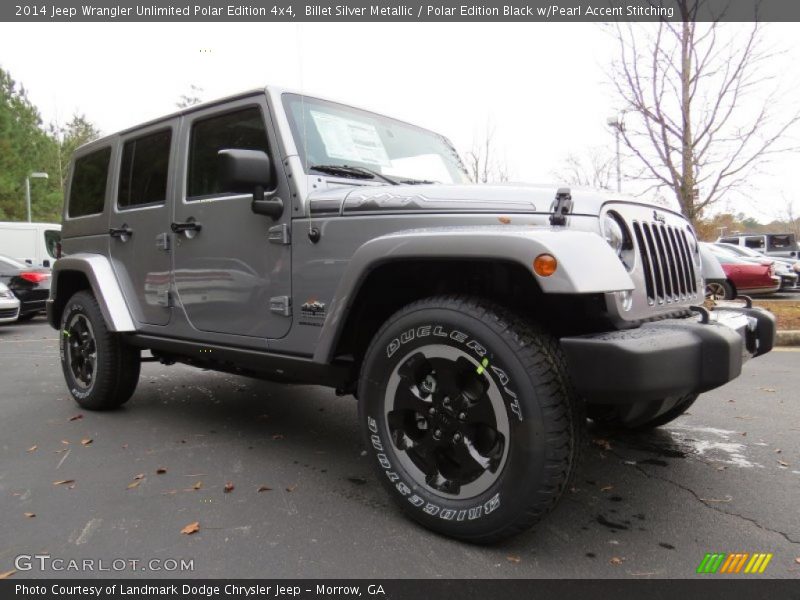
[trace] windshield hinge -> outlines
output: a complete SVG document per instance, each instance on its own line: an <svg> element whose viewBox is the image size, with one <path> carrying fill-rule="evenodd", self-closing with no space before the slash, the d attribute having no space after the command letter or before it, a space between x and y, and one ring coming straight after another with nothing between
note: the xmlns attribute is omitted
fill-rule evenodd
<svg viewBox="0 0 800 600"><path fill-rule="evenodd" d="M291 298L288 296L278 296L270 298L270 311L284 316L289 317L292 315L291 304Z"/></svg>
<svg viewBox="0 0 800 600"><path fill-rule="evenodd" d="M289 245L291 242L290 230L288 224L284 223L271 227L268 231L268 238L269 242L281 245Z"/></svg>
<svg viewBox="0 0 800 600"><path fill-rule="evenodd" d="M566 217L571 211L573 206L571 192L570 188L565 187L557 190L555 199L551 206L552 213L550 217L550 223L554 226L561 226L566 225Z"/></svg>

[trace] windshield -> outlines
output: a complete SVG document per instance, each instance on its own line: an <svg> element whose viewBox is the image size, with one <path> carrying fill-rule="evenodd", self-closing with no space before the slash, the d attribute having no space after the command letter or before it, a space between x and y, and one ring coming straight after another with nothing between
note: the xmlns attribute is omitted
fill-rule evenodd
<svg viewBox="0 0 800 600"><path fill-rule="evenodd" d="M376 180L381 180L381 174L401 183L436 182L443 183L464 183L468 181L464 168L455 150L447 139L435 133L403 122L348 106L293 94L283 94L283 101L298 151L306 171L323 166L318 172L340 176L348 176L347 171L335 172L331 167L354 167L372 171Z"/></svg>

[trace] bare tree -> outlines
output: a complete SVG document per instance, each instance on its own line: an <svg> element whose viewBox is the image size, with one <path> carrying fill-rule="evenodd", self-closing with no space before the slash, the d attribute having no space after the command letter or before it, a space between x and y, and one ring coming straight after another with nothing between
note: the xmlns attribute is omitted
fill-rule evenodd
<svg viewBox="0 0 800 600"><path fill-rule="evenodd" d="M761 24L757 22L745 27L721 23L722 14L713 22L696 23L698 10L709 10L706 0L676 0L682 21L651 24L618 23L613 30L619 53L611 72L611 79L627 113L626 126L622 133L623 142L642 166L642 176L656 189L669 188L679 201L685 215L695 222L707 207L746 184L750 175L773 155L787 150L784 134L800 120L800 111L782 120L775 117L781 87L767 63L777 55L766 48Z"/></svg>
<svg viewBox="0 0 800 600"><path fill-rule="evenodd" d="M191 83L189 92L181 95L176 105L177 107L183 109L203 102L201 96L204 90L204 89Z"/></svg>
<svg viewBox="0 0 800 600"><path fill-rule="evenodd" d="M488 119L484 133L474 139L471 150L466 153L464 161L471 181L475 183L507 182L510 178L510 174L506 160L496 157L497 151L495 145L495 128Z"/></svg>
<svg viewBox="0 0 800 600"><path fill-rule="evenodd" d="M575 186L611 190L614 181L616 165L615 158L599 147L594 147L586 150L582 155L570 154L565 158L562 168L553 172L552 175L559 181Z"/></svg>
<svg viewBox="0 0 800 600"><path fill-rule="evenodd" d="M794 199L789 199L784 196L784 210L782 215L780 215L779 220L785 224L788 228L788 232L794 233L796 237L800 237L800 214L798 214L795 204Z"/></svg>

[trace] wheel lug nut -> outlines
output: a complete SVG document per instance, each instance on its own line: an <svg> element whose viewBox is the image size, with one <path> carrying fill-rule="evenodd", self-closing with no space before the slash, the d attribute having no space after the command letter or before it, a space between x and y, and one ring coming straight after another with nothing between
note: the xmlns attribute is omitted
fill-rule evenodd
<svg viewBox="0 0 800 600"><path fill-rule="evenodd" d="M466 414L465 412L460 412L458 416L459 420L463 421L465 420L467 415Z"/></svg>
<svg viewBox="0 0 800 600"><path fill-rule="evenodd" d="M433 435L434 439L438 439L437 440L441 438L442 433L440 429L436 429L435 431L434 429Z"/></svg>
<svg viewBox="0 0 800 600"><path fill-rule="evenodd" d="M434 415L438 412L437 411L435 407L430 407L432 408L429 408L428 412L430 415Z"/></svg>
<svg viewBox="0 0 800 600"><path fill-rule="evenodd" d="M459 443L462 439L462 435L459 433L455 433L452 439L454 443Z"/></svg>
<svg viewBox="0 0 800 600"><path fill-rule="evenodd" d="M445 397L443 400L443 402L444 406L449 407L450 405L450 401L449 397Z"/></svg>

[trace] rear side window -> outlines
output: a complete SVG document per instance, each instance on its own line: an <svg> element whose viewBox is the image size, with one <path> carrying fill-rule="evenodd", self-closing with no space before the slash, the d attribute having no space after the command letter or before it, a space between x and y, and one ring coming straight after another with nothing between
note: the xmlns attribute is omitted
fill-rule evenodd
<svg viewBox="0 0 800 600"><path fill-rule="evenodd" d="M770 238L770 250L793 250L795 245L794 239L794 235L771 235Z"/></svg>
<svg viewBox="0 0 800 600"><path fill-rule="evenodd" d="M225 192L220 184L218 168L218 151L222 149L244 149L268 151L267 136L260 109L253 107L195 122L191 131L187 186L187 199L191 200L206 196L216 195Z"/></svg>
<svg viewBox="0 0 800 600"><path fill-rule="evenodd" d="M754 237L749 237L745 238L745 246L751 248L759 250L763 249L765 245L764 242L764 238L761 236L756 236Z"/></svg>
<svg viewBox="0 0 800 600"><path fill-rule="evenodd" d="M61 236L60 231L54 230L45 230L44 235L45 243L48 254L53 258L57 258L57 254L56 249L57 245L61 240Z"/></svg>
<svg viewBox="0 0 800 600"><path fill-rule="evenodd" d="M719 243L723 243L737 245L739 244L739 239L737 238L721 238Z"/></svg>
<svg viewBox="0 0 800 600"><path fill-rule="evenodd" d="M75 160L69 199L68 214L71 218L102 213L103 211L108 170L111 152L111 148L107 147L81 157Z"/></svg>
<svg viewBox="0 0 800 600"><path fill-rule="evenodd" d="M171 130L167 129L128 141L123 145L118 194L118 208L127 208L164 203L166 199L170 148L172 134Z"/></svg>

